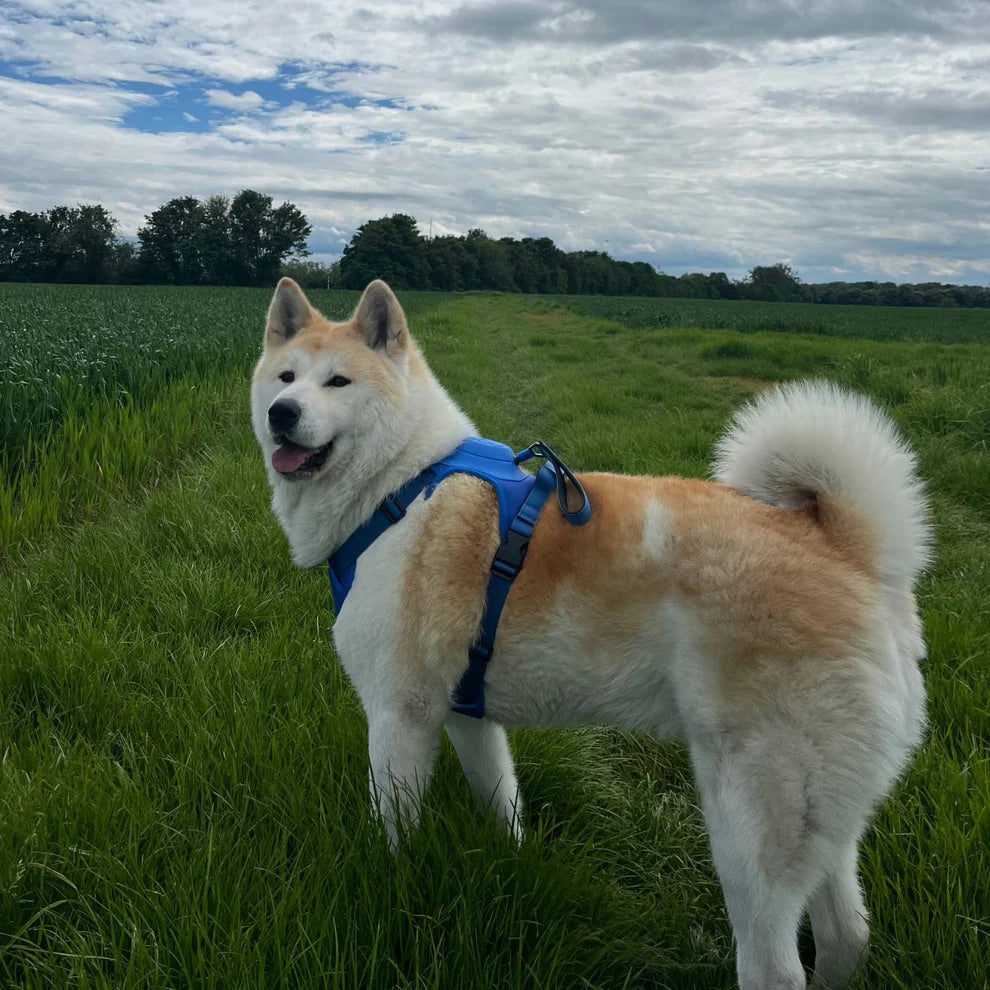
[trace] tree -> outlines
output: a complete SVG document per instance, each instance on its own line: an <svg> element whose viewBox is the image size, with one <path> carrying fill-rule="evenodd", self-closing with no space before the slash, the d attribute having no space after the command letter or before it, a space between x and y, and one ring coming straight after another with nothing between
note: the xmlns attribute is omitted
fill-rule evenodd
<svg viewBox="0 0 990 990"><path fill-rule="evenodd" d="M43 215L18 210L11 213L9 217L0 215L0 279L7 281L36 281L46 278L46 246L48 234L48 226Z"/></svg>
<svg viewBox="0 0 990 990"><path fill-rule="evenodd" d="M138 245L132 241L117 240L114 246L111 264L111 281L117 284L135 284L141 282L141 269Z"/></svg>
<svg viewBox="0 0 990 990"><path fill-rule="evenodd" d="M48 228L46 235L46 244L45 279L51 281L63 281L65 273L70 270L77 250L74 241L74 232L75 220L73 208L65 205L51 207L44 215Z"/></svg>
<svg viewBox="0 0 990 990"><path fill-rule="evenodd" d="M656 270L646 262L633 262L629 264L630 293L639 296L654 296L659 294L659 279Z"/></svg>
<svg viewBox="0 0 990 990"><path fill-rule="evenodd" d="M739 299L740 294L738 285L734 282L730 281L725 272L711 272L708 277L709 282L715 297L723 299Z"/></svg>
<svg viewBox="0 0 990 990"><path fill-rule="evenodd" d="M746 288L746 295L750 298L765 301L800 301L802 297L801 283L788 264L780 262L771 266L757 266L751 270Z"/></svg>
<svg viewBox="0 0 990 990"><path fill-rule="evenodd" d="M72 260L67 270L62 273L62 280L68 280L94 283L110 281L113 275L117 222L100 204L81 204L71 215L70 237L72 244Z"/></svg>
<svg viewBox="0 0 990 990"><path fill-rule="evenodd" d="M283 263L280 269L280 276L286 276L290 277L305 289L320 288L326 289L338 287L339 283L339 274L337 270L337 262L329 266L318 262L305 260L294 260Z"/></svg>
<svg viewBox="0 0 990 990"><path fill-rule="evenodd" d="M514 290L512 267L507 249L503 241L495 241L479 228L473 228L468 231L465 240L465 249L474 259L474 280L468 283L467 288L510 292Z"/></svg>
<svg viewBox="0 0 990 990"><path fill-rule="evenodd" d="M204 284L217 285L229 284L234 278L230 246L230 199L221 195L212 195L202 202L201 226L198 235L198 248L202 272L201 277Z"/></svg>
<svg viewBox="0 0 990 990"><path fill-rule="evenodd" d="M144 276L149 281L170 284L199 284L203 279L204 270L200 250L204 213L202 204L193 196L172 199L147 216L148 224L137 231L141 247L141 265Z"/></svg>
<svg viewBox="0 0 990 990"><path fill-rule="evenodd" d="M478 260L467 248L465 238L448 235L435 237L424 242L424 248L429 270L429 288L441 291L461 291L465 289L475 287L478 279Z"/></svg>
<svg viewBox="0 0 990 990"><path fill-rule="evenodd" d="M148 223L138 231L143 272L148 280L176 284L221 284L270 285L277 280L282 263L289 257L308 255L306 241L312 228L297 207L287 202L274 209L271 197L251 190L244 190L231 200L221 196L212 196L203 201L188 196L171 200L147 217Z"/></svg>
<svg viewBox="0 0 990 990"><path fill-rule="evenodd" d="M709 298L713 298L715 294L708 277L700 273L692 273L680 276L679 281L683 287L681 293L684 297L705 299Z"/></svg>
<svg viewBox="0 0 990 990"><path fill-rule="evenodd" d="M312 229L305 217L293 204L286 202L274 209L272 197L248 189L241 192L231 200L229 211L230 239L235 280L238 284L267 285L276 282L281 264L289 257L302 257L309 254L306 242Z"/></svg>
<svg viewBox="0 0 990 990"><path fill-rule="evenodd" d="M41 214L14 211L9 217L0 217L0 278L8 280L38 281L105 282L112 279L117 223L101 204L83 204L75 207L63 205L56 206Z"/></svg>
<svg viewBox="0 0 990 990"><path fill-rule="evenodd" d="M376 278L384 279L395 289L427 288L429 284L429 265L426 257L425 242L419 232L414 218L404 214L395 214L362 224L344 250L341 262L341 277L344 288L362 288Z"/></svg>

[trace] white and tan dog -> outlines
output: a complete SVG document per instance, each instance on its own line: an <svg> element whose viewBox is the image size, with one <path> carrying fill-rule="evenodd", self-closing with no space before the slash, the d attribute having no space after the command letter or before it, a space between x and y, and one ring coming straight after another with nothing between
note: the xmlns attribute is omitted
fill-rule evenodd
<svg viewBox="0 0 990 990"><path fill-rule="evenodd" d="M867 945L868 926L857 874L857 845L871 813L896 780L923 731L925 700L919 664L925 649L912 586L927 557L931 534L913 457L890 422L865 399L820 383L789 386L766 393L740 412L719 446L714 481L581 474L594 511L586 526L569 526L552 500L543 511L525 565L511 590L486 678L487 717L476 720L449 712L450 700L480 627L491 560L499 543L497 502L488 484L466 475L451 476L360 556L352 589L334 627L336 647L367 712L373 793L393 842L403 821L414 821L444 727L480 800L491 804L518 836L521 803L504 726L604 723L686 740L736 941L739 984L745 990L805 987L795 936L803 910L810 914L816 946L816 986L839 987L847 983ZM269 310L264 352L253 377L253 425L268 467L275 511L299 566L321 565L388 495L477 431L429 371L393 293L382 281L369 285L349 322L330 322L312 308L294 281L281 280Z"/></svg>

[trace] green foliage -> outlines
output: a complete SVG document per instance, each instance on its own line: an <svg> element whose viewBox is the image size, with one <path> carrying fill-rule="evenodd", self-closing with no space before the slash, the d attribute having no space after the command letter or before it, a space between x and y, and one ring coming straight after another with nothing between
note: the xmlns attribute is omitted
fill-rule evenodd
<svg viewBox="0 0 990 990"><path fill-rule="evenodd" d="M0 728L4 741L0 783L0 980L9 987L360 987L661 988L717 990L734 986L733 948L685 754L678 746L602 728L513 734L526 808L527 839L516 850L491 817L477 813L450 750L444 747L420 829L393 859L367 805L364 716L333 654L325 574L294 570L271 512L263 468L248 424L247 383L260 343L269 290L33 288L0 288L0 314L21 330L8 354L31 355L20 370L46 384L49 361L70 380L84 374L91 338L104 350L101 369L46 427L29 428L33 471L47 483L0 503L7 566L0 566ZM538 298L401 294L415 333L436 372L485 433L520 446L541 435L577 468L704 475L715 439L733 407L771 380L819 373L867 392L889 408L919 451L935 507L939 559L920 589L930 653L924 669L931 699L929 739L867 836L861 861L874 941L860 986L942 990L984 986L990 965L990 649L987 346L941 343L960 334L959 312L940 312L917 343L865 339L873 311L860 311L858 339L725 329L631 327L605 311L585 316ZM357 293L312 292L313 303L338 319L353 307ZM13 405L0 384L3 417L45 408L45 392L21 392ZM19 529L39 505L52 513L46 528ZM94 495L82 518L73 507L82 477Z"/></svg>
<svg viewBox="0 0 990 990"><path fill-rule="evenodd" d="M369 221L359 227L340 260L329 267L303 264L311 225L292 203L273 208L271 196L245 189L231 200L217 194L201 201L191 196L175 198L151 213L138 233L140 248L115 236L116 221L100 205L58 206L41 215L17 211L0 218L0 281L48 281L215 285L268 285L287 264L296 266L306 286L361 289L374 278L385 278L394 288L440 291L490 290L503 292L796 302L894 306L990 307L990 287L926 283L917 285L869 282L804 285L787 263L753 267L745 281L732 282L723 271L669 276L645 262L616 260L603 251L562 252L549 237L493 240L480 228L471 228L465 237L451 235L423 238L412 215L398 214Z"/></svg>
<svg viewBox="0 0 990 990"><path fill-rule="evenodd" d="M140 262L147 281L169 284L199 284L207 279L200 248L200 240L209 230L206 224L203 204L194 197L188 196L170 200L147 217L147 224L137 232L141 247Z"/></svg>
<svg viewBox="0 0 990 990"><path fill-rule="evenodd" d="M410 215L396 214L362 224L346 248L341 263L342 285L359 289L375 278L383 278L397 288L448 291L487 290L530 293L605 296L641 296L684 299L745 300L780 303L807 302L891 306L990 307L990 287L929 284L896 286L892 283L836 283L806 286L786 262L754 267L744 281L732 282L723 271L669 276L646 263L617 260L602 251L563 252L548 237L492 240L482 229L472 228L465 237L449 235L424 238Z"/></svg>
<svg viewBox="0 0 990 990"><path fill-rule="evenodd" d="M272 197L250 190L244 190L231 200L229 212L230 235L235 284L258 285L269 286L277 280L280 265L286 257L308 255L307 239L313 228L295 205L285 202L274 208Z"/></svg>
<svg viewBox="0 0 990 990"><path fill-rule="evenodd" d="M111 281L115 273L116 221L100 204L84 204L76 207L56 206L39 215L15 210L9 217L0 215L0 281L99 282Z"/></svg>
<svg viewBox="0 0 990 990"><path fill-rule="evenodd" d="M103 283L225 284L268 285L275 281L285 258L306 256L310 225L298 209L288 202L274 208L272 197L246 189L232 199L214 195L202 201L190 196L175 198L153 212L138 233L140 248L116 237L117 222L101 205L57 206L39 215L15 210L9 217L0 215L0 281Z"/></svg>
<svg viewBox="0 0 990 990"><path fill-rule="evenodd" d="M418 230L415 219L408 215L399 213L362 224L344 251L340 264L341 283L344 288L362 289L375 278L385 279L394 289L429 288L429 270L423 248L424 240Z"/></svg>
<svg viewBox="0 0 990 990"><path fill-rule="evenodd" d="M272 197L250 190L243 190L231 200L215 195L203 201L190 197L174 198L147 217L147 224L137 232L141 247L140 264L146 281L180 285L271 285L278 279L280 266L287 257L308 254L306 242L312 228L297 207L287 202L274 208Z"/></svg>
<svg viewBox="0 0 990 990"><path fill-rule="evenodd" d="M423 238L412 216L397 214L361 225L341 259L341 284L360 289L374 278L383 278L395 288L418 288L445 291L486 290L533 293L579 293L663 295L693 294L691 283L663 275L644 262L616 261L601 251L562 252L549 237L493 240L482 229L471 229L465 238L451 235Z"/></svg>
<svg viewBox="0 0 990 990"><path fill-rule="evenodd" d="M789 302L802 301L801 283L787 263L778 263L771 266L757 266L752 269L742 290L744 297L762 301Z"/></svg>
<svg viewBox="0 0 990 990"><path fill-rule="evenodd" d="M329 266L315 261L294 260L283 263L280 270L280 276L292 277L303 289L327 289L340 287L340 281L339 261Z"/></svg>

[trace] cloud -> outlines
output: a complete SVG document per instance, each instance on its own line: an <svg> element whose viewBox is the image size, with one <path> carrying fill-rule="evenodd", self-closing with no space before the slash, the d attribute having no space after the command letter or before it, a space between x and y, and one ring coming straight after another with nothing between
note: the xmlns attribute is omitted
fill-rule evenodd
<svg viewBox="0 0 990 990"><path fill-rule="evenodd" d="M872 125L907 132L935 129L985 132L990 129L990 85L969 78L963 87L954 88L937 86L919 95L908 93L901 89L882 88L868 89L848 89L826 93L768 93L764 96L768 103L783 108L800 108L811 112L863 118Z"/></svg>
<svg viewBox="0 0 990 990"><path fill-rule="evenodd" d="M616 257L649 260L668 271L721 269L738 276L754 265L788 259L804 278L897 277L897 272L956 271L960 280L990 281L990 230L984 220L990 120L985 68L990 62L980 3L951 0L935 5L913 0L820 0L717 0L692 4L663 0L518 0L509 3L381 0L372 9L352 0L338 0L332 18L317 0L298 0L289 8L249 2L234 17L214 0L173 0L168 6L137 0L73 0L69 7L46 0L0 0L0 97L8 140L0 144L0 209L44 209L57 202L104 202L131 236L149 213L172 196L230 194L249 186L298 204L314 225L314 246L332 254L363 221L392 212L411 212L425 228L462 233L478 225L496 236L551 236L563 249L604 248Z"/></svg>
<svg viewBox="0 0 990 990"><path fill-rule="evenodd" d="M963 33L968 25L977 26L984 16L976 0L947 0L935 6L894 0L825 0L813 4L798 0L707 0L703 3L686 3L681 0L534 0L487 0L481 3L464 3L429 20L439 28L501 42L517 41L600 44L644 40L713 40L733 42L802 41L826 38L941 37Z"/></svg>
<svg viewBox="0 0 990 990"><path fill-rule="evenodd" d="M225 90L213 88L205 90L206 100L210 105L232 110L245 111L257 110L265 105L265 100L256 92L252 90L247 90L239 94L235 94Z"/></svg>

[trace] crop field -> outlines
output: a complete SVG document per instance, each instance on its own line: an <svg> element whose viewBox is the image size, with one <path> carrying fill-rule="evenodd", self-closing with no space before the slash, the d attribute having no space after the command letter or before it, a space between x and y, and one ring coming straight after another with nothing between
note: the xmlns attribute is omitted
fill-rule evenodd
<svg viewBox="0 0 990 990"><path fill-rule="evenodd" d="M368 806L364 715L332 652L332 606L324 571L296 571L268 504L267 482L249 423L248 384L270 294L262 290L0 286L0 985L13 987L158 988L658 988L711 990L734 986L734 948L683 748L602 727L513 733L528 834L519 848L475 807L451 751L442 752L419 831L392 857ZM937 561L919 587L930 653L924 668L930 696L928 739L863 841L861 867L874 936L859 987L987 990L990 959L990 316L980 311L764 306L684 300L579 299L399 293L432 367L485 434L518 446L543 437L576 469L705 475L715 439L734 407L769 382L816 375L865 391L889 409L919 453L937 527ZM347 314L357 294L313 291L311 300L331 316Z"/></svg>
<svg viewBox="0 0 990 990"><path fill-rule="evenodd" d="M990 343L990 311L983 309L947 309L912 307L879 307L801 303L765 303L749 301L649 298L615 298L595 296L559 297L561 304L583 314L616 320L634 328L695 327L705 329L730 329L745 333L765 331L822 335L841 338L867 338L877 340L953 343Z"/></svg>

